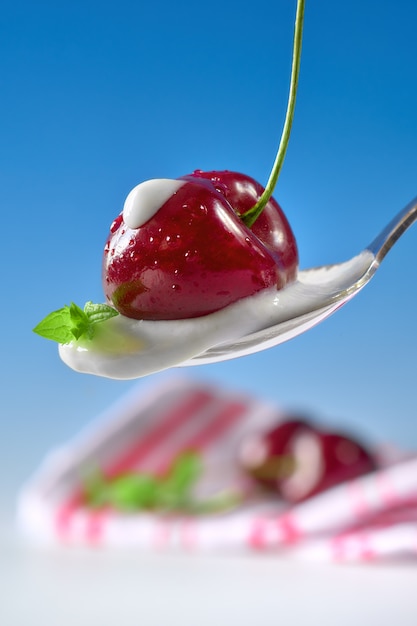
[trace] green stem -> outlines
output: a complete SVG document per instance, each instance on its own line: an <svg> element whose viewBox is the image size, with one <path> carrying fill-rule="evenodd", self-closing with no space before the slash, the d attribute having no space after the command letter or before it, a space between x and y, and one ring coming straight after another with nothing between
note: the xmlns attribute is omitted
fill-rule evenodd
<svg viewBox="0 0 417 626"><path fill-rule="evenodd" d="M256 204L241 216L247 226L251 227L262 212L273 193L282 167L288 145L294 114L300 66L305 0L297 0L297 8L295 21L292 64L290 85L286 116L279 146L273 167L264 191Z"/></svg>

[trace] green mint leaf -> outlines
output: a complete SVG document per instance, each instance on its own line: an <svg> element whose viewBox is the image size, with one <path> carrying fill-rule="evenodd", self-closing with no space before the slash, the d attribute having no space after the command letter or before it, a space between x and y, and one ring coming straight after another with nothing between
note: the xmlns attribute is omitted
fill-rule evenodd
<svg viewBox="0 0 417 626"><path fill-rule="evenodd" d="M71 325L71 331L74 337L77 341L81 336L85 334L89 335L89 321L88 317L81 308L76 305L75 303L71 303L69 308Z"/></svg>
<svg viewBox="0 0 417 626"><path fill-rule="evenodd" d="M87 302L83 310L77 305L73 303L49 314L33 329L33 332L47 339L55 341L62 344L67 344L74 340L79 340L82 336L90 340L94 336L95 326L96 325L118 315L118 312L113 308L105 304L94 304L91 302Z"/></svg>
<svg viewBox="0 0 417 626"><path fill-rule="evenodd" d="M84 495L87 504L93 508L97 508L105 506L111 506L117 510L128 511L153 508L155 503L155 494L157 490L157 480L153 477L146 474L132 473L121 474L112 478L106 478L100 471L95 471L85 478L83 487Z"/></svg>
<svg viewBox="0 0 417 626"><path fill-rule="evenodd" d="M219 513L231 510L242 502L242 495L234 492L221 492L205 500L197 500L191 491L202 472L202 464L200 456L194 452L184 452L177 457L165 476L160 477L138 472L127 472L108 479L99 471L90 474L84 482L83 488L86 504L94 508L108 506L123 512L141 511L180 512L190 515L195 515Z"/></svg>
<svg viewBox="0 0 417 626"><path fill-rule="evenodd" d="M196 482L201 475L202 471L202 464L200 456L197 453L190 451L183 453L176 458L170 470L166 480L174 489L180 493L186 493Z"/></svg>
<svg viewBox="0 0 417 626"><path fill-rule="evenodd" d="M200 456L194 452L184 452L176 458L166 475L160 479L160 483L157 495L157 505L160 509L171 510L184 510L188 509L192 498L192 489L200 476L202 472L202 464Z"/></svg>
<svg viewBox="0 0 417 626"><path fill-rule="evenodd" d="M72 327L69 306L64 307L51 313L42 320L32 331L45 338L65 344L65 343L69 343L75 338L70 328Z"/></svg>
<svg viewBox="0 0 417 626"><path fill-rule="evenodd" d="M90 324L95 324L100 323L118 315L119 314L117 310L110 306L105 304L95 304L88 300L84 307L84 312L87 316Z"/></svg>
<svg viewBox="0 0 417 626"><path fill-rule="evenodd" d="M127 474L119 476L114 479L109 483L107 493L108 503L117 509L124 510L152 509L155 504L158 485L157 479L149 475L136 473L138 474Z"/></svg>

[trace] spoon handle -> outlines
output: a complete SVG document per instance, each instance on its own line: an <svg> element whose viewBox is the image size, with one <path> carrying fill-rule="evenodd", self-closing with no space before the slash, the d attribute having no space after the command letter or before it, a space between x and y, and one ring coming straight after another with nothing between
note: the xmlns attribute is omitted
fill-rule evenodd
<svg viewBox="0 0 417 626"><path fill-rule="evenodd" d="M386 255L396 242L402 235L417 219L417 196L402 210L397 214L381 232L366 248L374 254L375 259L378 264L383 260Z"/></svg>

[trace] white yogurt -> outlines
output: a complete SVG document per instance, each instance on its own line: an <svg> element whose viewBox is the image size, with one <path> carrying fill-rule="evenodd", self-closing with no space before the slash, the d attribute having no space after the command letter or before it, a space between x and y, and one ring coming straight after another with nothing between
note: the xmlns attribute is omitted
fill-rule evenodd
<svg viewBox="0 0 417 626"><path fill-rule="evenodd" d="M216 346L240 340L248 335L278 324L290 325L291 329L281 341L286 340L308 329L349 299L353 284L361 281L374 257L371 252L365 251L349 261L338 265L308 270L300 272L297 280L282 290L268 289L239 301L219 311L199 318L161 321L137 320L120 315L96 326L96 333L92 340L83 340L59 346L60 356L67 365L78 371L116 379L133 379L186 363ZM313 321L291 323L295 319L310 316Z"/></svg>
<svg viewBox="0 0 417 626"><path fill-rule="evenodd" d="M150 179L139 184L130 191L125 201L123 211L123 219L126 225L132 229L136 229L144 224L155 215L160 208L185 184L185 181L172 179Z"/></svg>

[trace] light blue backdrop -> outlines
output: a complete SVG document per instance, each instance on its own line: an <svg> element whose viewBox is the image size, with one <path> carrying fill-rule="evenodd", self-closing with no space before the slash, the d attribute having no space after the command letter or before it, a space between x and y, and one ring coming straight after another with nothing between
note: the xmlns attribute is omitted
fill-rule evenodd
<svg viewBox="0 0 417 626"><path fill-rule="evenodd" d="M120 2L68 2L4 0L0 25L0 99L2 243L1 370L2 390L0 455L2 467L0 504L11 502L14 492L50 447L70 436L133 384L75 374L59 361L55 345L32 334L31 329L46 313L71 301L102 300L100 273L102 249L111 220L117 215L130 188L150 177L176 177L196 169L238 169L265 183L273 160L286 107L295 2L264 0L251 4L232 1ZM363 248L396 212L417 194L417 50L415 44L416 4L414 0L307 2L305 33L299 93L292 139L276 194L297 235L302 267L345 260ZM411 230L390 254L370 286L330 320L294 341L259 355L224 364L194 369L188 373L261 395L284 407L308 410L333 427L358 430L367 438L417 447L416 231ZM158 382L157 375L141 384Z"/></svg>

